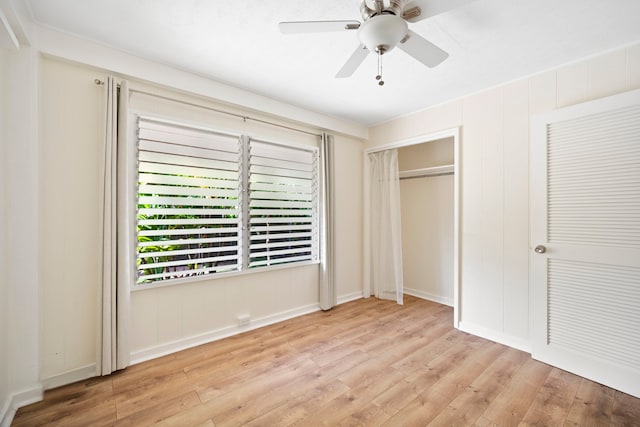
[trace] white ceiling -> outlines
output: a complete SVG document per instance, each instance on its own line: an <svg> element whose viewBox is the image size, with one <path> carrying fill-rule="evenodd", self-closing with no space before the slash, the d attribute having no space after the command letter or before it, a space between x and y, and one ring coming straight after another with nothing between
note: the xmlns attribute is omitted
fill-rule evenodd
<svg viewBox="0 0 640 427"><path fill-rule="evenodd" d="M640 0L478 0L464 7L412 24L410 28L448 52L451 57L434 69L427 68L396 48L383 57L385 86L379 87L376 82L376 58L371 54L350 79L334 79L336 73L358 45L356 32L281 35L278 30L278 21L351 19L360 21L359 0L28 0L34 20L43 25L99 42L144 58L166 64L318 112L370 125L437 104L507 81L512 80L610 49L640 40Z"/></svg>

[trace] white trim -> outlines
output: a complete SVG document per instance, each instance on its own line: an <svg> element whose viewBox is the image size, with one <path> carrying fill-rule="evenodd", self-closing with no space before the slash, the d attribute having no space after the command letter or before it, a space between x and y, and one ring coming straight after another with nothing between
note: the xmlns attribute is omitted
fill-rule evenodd
<svg viewBox="0 0 640 427"><path fill-rule="evenodd" d="M13 50L19 50L20 45L16 36L9 22L2 9L0 9L0 48L4 47L9 48Z"/></svg>
<svg viewBox="0 0 640 427"><path fill-rule="evenodd" d="M387 150L388 149L399 148L442 139L451 138L459 138L459 128L456 127L427 134L420 135L413 137L370 148L365 151L365 155L375 152Z"/></svg>
<svg viewBox="0 0 640 427"><path fill-rule="evenodd" d="M563 121L594 114L604 111L608 111L635 105L638 105L640 97L640 89L636 89L588 101L539 114L531 117L531 128L533 129L546 131L547 124ZM536 135L532 133L532 138Z"/></svg>
<svg viewBox="0 0 640 427"><path fill-rule="evenodd" d="M0 427L10 427L13 420L15 416L17 410L13 406L9 400L7 400L3 409L3 412L0 412Z"/></svg>
<svg viewBox="0 0 640 427"><path fill-rule="evenodd" d="M444 297L426 292L419 290L408 288L404 288L404 293L418 298L434 302L452 307L454 306L454 302L453 298Z"/></svg>
<svg viewBox="0 0 640 427"><path fill-rule="evenodd" d="M5 9L3 11L8 22L18 42L19 47L30 46L33 44L33 13L29 2L21 1L0 1Z"/></svg>
<svg viewBox="0 0 640 427"><path fill-rule="evenodd" d="M460 307L461 303L460 286L460 248L461 244L460 239L460 209L461 187L461 172L462 170L460 162L461 157L460 154L461 150L460 133L460 128L453 129L454 137L454 205L454 229L453 234L454 245L453 249L454 253L453 274L454 295L453 297L454 319L454 327L458 328L461 316Z"/></svg>
<svg viewBox="0 0 640 427"><path fill-rule="evenodd" d="M188 127L197 130L235 138L239 138L242 136L242 132L237 130L227 129L222 127L218 127L198 121L184 120L152 113L139 109L129 108L128 117L133 121L134 131L137 130L138 124L138 120L157 122L155 123L184 128ZM130 87L129 90L130 93L139 93ZM137 141L137 132L133 135ZM209 107L203 106L202 105L203 110Z"/></svg>
<svg viewBox="0 0 640 427"><path fill-rule="evenodd" d="M279 140L272 138L247 135L247 132L243 132L243 136L245 136L251 141L279 146L281 147L294 149L298 150L311 152L315 154L315 155L319 155L320 149L318 145L314 146L303 144L296 142L288 141L285 139L281 139ZM318 143L322 135L307 135L310 137L315 137Z"/></svg>
<svg viewBox="0 0 640 427"><path fill-rule="evenodd" d="M348 294L342 295L337 297L337 304L340 305L349 302L361 299L364 299L362 290L357 292L355 292Z"/></svg>
<svg viewBox="0 0 640 427"><path fill-rule="evenodd" d="M518 337L513 336L479 325L469 322L460 321L459 326L459 330L511 347L523 351L527 353L531 353L531 342Z"/></svg>
<svg viewBox="0 0 640 427"><path fill-rule="evenodd" d="M44 390L48 390L90 378L98 376L97 367L95 363L81 367L45 378L41 381Z"/></svg>
<svg viewBox="0 0 640 427"><path fill-rule="evenodd" d="M41 385L15 393L12 396L12 403L11 407L15 410L20 408L43 400L43 389Z"/></svg>
<svg viewBox="0 0 640 427"><path fill-rule="evenodd" d="M371 220L370 208L371 204L370 195L370 168L368 152L364 151L363 156L363 213L362 217L363 227L363 251L362 274L363 280L362 284L363 288L363 297L367 298L372 295L371 288L371 267L370 263L371 255L371 240L370 236Z"/></svg>
<svg viewBox="0 0 640 427"><path fill-rule="evenodd" d="M5 403L0 414L0 427L10 427L17 410L20 408L43 400L43 388L40 386L12 394L10 398Z"/></svg>
<svg viewBox="0 0 640 427"><path fill-rule="evenodd" d="M244 326L230 326L206 333L185 338L140 350L131 352L131 365L136 364L190 348L205 344L252 330L321 310L317 302L306 306L301 307L256 319L252 319L248 325Z"/></svg>
<svg viewBox="0 0 640 427"><path fill-rule="evenodd" d="M369 153L434 141L453 137L454 143L454 224L453 249L454 255L453 276L454 295L453 299L454 317L454 327L459 328L460 318L460 285L459 272L460 264L459 260L460 254L459 250L460 244L460 173L460 133L459 126L432 133L417 136L384 145L373 147L364 151L363 175L364 173L364 212L371 212L369 193ZM370 238L369 234L370 222L369 215L365 214L363 220L364 251L363 274L364 283L363 294L370 290L370 276L369 272L370 266L370 251L369 246Z"/></svg>
<svg viewBox="0 0 640 427"><path fill-rule="evenodd" d="M11 399L7 398L0 409L0 427L9 427L15 415L15 410L12 409L11 403Z"/></svg>

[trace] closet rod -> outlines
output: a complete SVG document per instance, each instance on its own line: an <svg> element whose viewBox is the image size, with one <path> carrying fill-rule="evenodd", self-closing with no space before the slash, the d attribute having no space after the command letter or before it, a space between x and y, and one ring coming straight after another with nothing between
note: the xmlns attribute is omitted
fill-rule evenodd
<svg viewBox="0 0 640 427"><path fill-rule="evenodd" d="M211 111L222 114L239 118L246 122L248 120L297 132L317 137L321 137L323 135L291 127L252 117L229 112L198 104L169 97L135 89L129 89L129 92L138 93L144 95L155 97L161 99L179 103L182 104ZM97 85L104 85L104 81L96 78L93 82ZM120 87L119 83L117 87Z"/></svg>
<svg viewBox="0 0 640 427"><path fill-rule="evenodd" d="M430 177L437 176L450 175L454 174L455 168L453 164L445 165L429 167L417 169L400 171L399 174L399 179L406 179L415 178Z"/></svg>
<svg viewBox="0 0 640 427"><path fill-rule="evenodd" d="M400 177L399 180L413 179L420 178L426 178L440 176L450 175L454 175L454 172L443 172L441 173L435 173L419 175Z"/></svg>

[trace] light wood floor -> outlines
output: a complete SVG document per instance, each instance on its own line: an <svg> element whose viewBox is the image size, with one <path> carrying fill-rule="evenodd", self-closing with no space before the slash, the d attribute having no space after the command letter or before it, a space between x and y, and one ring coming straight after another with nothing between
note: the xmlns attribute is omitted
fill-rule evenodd
<svg viewBox="0 0 640 427"><path fill-rule="evenodd" d="M526 425L623 426L640 425L640 400L536 361L526 353L452 329L452 310L448 307L406 296L405 306L373 299L361 300L339 306L327 313L315 313L137 365L108 377L92 379L46 392L44 401L20 409L14 420L14 426L58 425L71 426L131 425L204 426L364 425L407 426L444 425L449 426Z"/></svg>

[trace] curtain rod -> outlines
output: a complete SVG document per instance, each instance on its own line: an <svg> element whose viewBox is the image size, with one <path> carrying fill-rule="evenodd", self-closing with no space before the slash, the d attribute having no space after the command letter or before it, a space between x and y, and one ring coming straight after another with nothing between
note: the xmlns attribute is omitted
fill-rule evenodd
<svg viewBox="0 0 640 427"><path fill-rule="evenodd" d="M194 107L200 108L222 114L239 118L246 122L248 120L297 132L317 137L321 137L322 135L288 126L252 117L229 112L198 104L169 97L148 92L135 89L129 89L129 92L132 92L150 96ZM93 82L97 85L104 85L104 81L96 78ZM120 86L118 83L118 89Z"/></svg>

